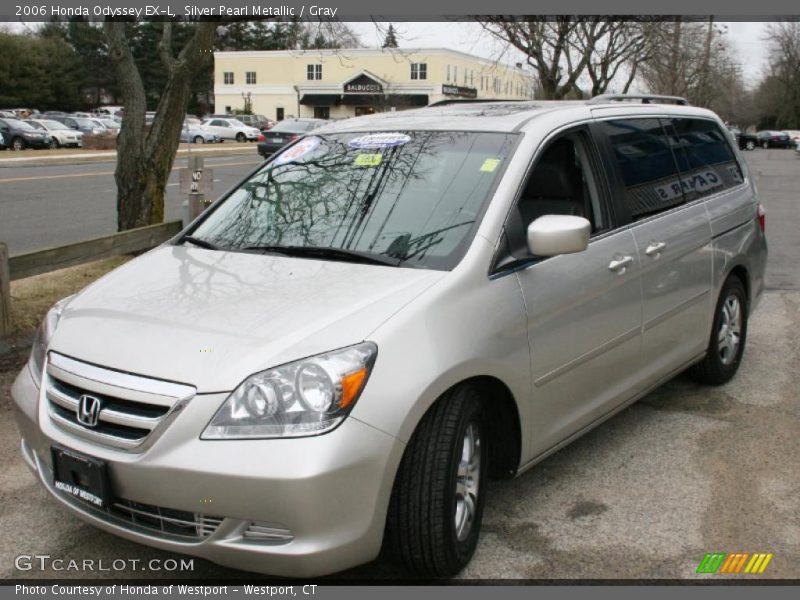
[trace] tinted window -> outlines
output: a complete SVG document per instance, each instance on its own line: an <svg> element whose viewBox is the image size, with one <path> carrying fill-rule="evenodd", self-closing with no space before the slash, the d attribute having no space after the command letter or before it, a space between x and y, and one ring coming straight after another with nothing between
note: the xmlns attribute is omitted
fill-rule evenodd
<svg viewBox="0 0 800 600"><path fill-rule="evenodd" d="M495 133L409 131L380 134L356 133L309 137L282 152L222 202L192 234L224 248L243 249L254 246L305 246L338 248L394 257L409 266L448 269L455 265L465 249L494 183L514 145L515 135Z"/></svg>
<svg viewBox="0 0 800 600"><path fill-rule="evenodd" d="M690 200L716 193L743 183L742 172L726 136L713 121L697 119L671 119L671 126L667 128L681 174L681 181L685 195Z"/></svg>
<svg viewBox="0 0 800 600"><path fill-rule="evenodd" d="M631 215L634 220L665 210L683 203L684 199L679 176L669 141L658 119L633 119L603 122L601 126L610 140L613 151L613 157L619 167L626 190L625 199Z"/></svg>

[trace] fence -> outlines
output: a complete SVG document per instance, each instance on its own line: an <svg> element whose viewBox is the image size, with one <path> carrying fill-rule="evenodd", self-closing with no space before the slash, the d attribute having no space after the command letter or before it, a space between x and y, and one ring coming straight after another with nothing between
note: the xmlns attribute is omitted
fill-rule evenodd
<svg viewBox="0 0 800 600"><path fill-rule="evenodd" d="M0 241L0 338L11 333L11 308L10 281L85 263L104 258L139 252L153 248L174 236L184 227L180 220L166 223L143 227L66 245L10 256L6 245Z"/></svg>

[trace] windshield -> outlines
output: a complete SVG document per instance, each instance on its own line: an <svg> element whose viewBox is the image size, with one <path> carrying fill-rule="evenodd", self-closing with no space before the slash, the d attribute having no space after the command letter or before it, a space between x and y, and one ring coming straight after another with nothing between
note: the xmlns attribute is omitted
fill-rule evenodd
<svg viewBox="0 0 800 600"><path fill-rule="evenodd" d="M52 130L61 130L68 129L68 127L62 123L56 121L50 120L43 120L39 122L46 128Z"/></svg>
<svg viewBox="0 0 800 600"><path fill-rule="evenodd" d="M20 120L12 119L14 120L9 119L7 122L10 126L22 130L37 130L32 125L26 122Z"/></svg>
<svg viewBox="0 0 800 600"><path fill-rule="evenodd" d="M86 118L74 118L74 122L75 121L79 127L97 127L98 123L90 119Z"/></svg>
<svg viewBox="0 0 800 600"><path fill-rule="evenodd" d="M237 119L229 119L228 121L230 125L237 127L248 127L250 126L244 124L244 123Z"/></svg>
<svg viewBox="0 0 800 600"><path fill-rule="evenodd" d="M293 246L342 249L394 258L403 265L442 269L452 269L464 253L495 181L516 140L515 134L419 131L398 133L355 133L308 137L286 149L232 193L191 234L224 250Z"/></svg>
<svg viewBox="0 0 800 600"><path fill-rule="evenodd" d="M201 121L198 119L186 119L184 122L184 127L197 127L201 125Z"/></svg>

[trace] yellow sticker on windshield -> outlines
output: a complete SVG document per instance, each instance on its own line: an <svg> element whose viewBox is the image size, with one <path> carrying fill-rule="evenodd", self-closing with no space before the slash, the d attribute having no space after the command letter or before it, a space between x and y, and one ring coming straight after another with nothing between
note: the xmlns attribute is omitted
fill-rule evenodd
<svg viewBox="0 0 800 600"><path fill-rule="evenodd" d="M355 158L354 162L354 166L370 167L375 166L379 166L382 162L382 154L378 153L372 153L368 154L358 154Z"/></svg>
<svg viewBox="0 0 800 600"><path fill-rule="evenodd" d="M494 172L500 163L500 159L488 158L483 162L480 168L480 172Z"/></svg>

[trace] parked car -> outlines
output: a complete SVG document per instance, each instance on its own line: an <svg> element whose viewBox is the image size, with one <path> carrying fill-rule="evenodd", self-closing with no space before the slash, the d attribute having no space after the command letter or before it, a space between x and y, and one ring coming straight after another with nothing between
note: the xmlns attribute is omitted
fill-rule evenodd
<svg viewBox="0 0 800 600"><path fill-rule="evenodd" d="M800 142L800 130L785 130L782 132L788 134L792 142L793 146Z"/></svg>
<svg viewBox="0 0 800 600"><path fill-rule="evenodd" d="M759 140L756 134L746 132L736 127L729 127L728 129L733 137L739 148L739 149L744 150L753 151L759 144Z"/></svg>
<svg viewBox="0 0 800 600"><path fill-rule="evenodd" d="M6 145L4 136L0 132L0 150L6 150L8 146Z"/></svg>
<svg viewBox="0 0 800 600"><path fill-rule="evenodd" d="M121 127L121 123L109 117L101 117L99 118L94 118L93 120L110 132L115 135L119 133Z"/></svg>
<svg viewBox="0 0 800 600"><path fill-rule="evenodd" d="M256 141L260 133L259 129L246 125L235 118L214 118L205 120L202 124L205 128L216 135L221 139L226 140L234 140L241 143L247 141Z"/></svg>
<svg viewBox="0 0 800 600"><path fill-rule="evenodd" d="M243 123L249 126L254 127L260 130L270 129L275 123L263 115L237 115L236 118Z"/></svg>
<svg viewBox="0 0 800 600"><path fill-rule="evenodd" d="M418 575L448 577L467 565L478 543L488 478L512 479L688 367L694 379L712 386L730 381L742 361L749 319L763 295L766 251L764 215L743 162L718 117L706 109L664 104L655 96L640 104L601 98L579 103L458 103L342 121L318 129L286 149L215 203L176 237L52 307L36 334L30 359L10 391L24 460L46 489L67 511L111 533L168 551L192 554L235 568L305 579L373 560L384 546Z"/></svg>
<svg viewBox="0 0 800 600"><path fill-rule="evenodd" d="M791 148L792 144L790 136L786 132L767 130L757 132L759 144L763 149L774 148Z"/></svg>
<svg viewBox="0 0 800 600"><path fill-rule="evenodd" d="M68 115L64 116L58 115L48 116L49 119L62 123L71 129L82 132L84 134L98 135L103 134L106 130L92 119Z"/></svg>
<svg viewBox="0 0 800 600"><path fill-rule="evenodd" d="M297 119L285 119L281 121L269 130L261 132L264 139L258 142L257 149L258 153L266 159L287 144L299 138L303 135L328 123L323 119L304 118Z"/></svg>
<svg viewBox="0 0 800 600"><path fill-rule="evenodd" d="M0 110L0 118L17 118L16 114L12 111L6 110Z"/></svg>
<svg viewBox="0 0 800 600"><path fill-rule="evenodd" d="M48 133L52 138L51 145L57 148L62 146L67 147L72 146L77 147L81 147L83 134L82 132L71 129L61 122L50 119L29 119L26 122L35 128Z"/></svg>
<svg viewBox="0 0 800 600"><path fill-rule="evenodd" d="M191 142L199 144L208 143L215 143L220 141L217 135L205 128L198 119L185 119L180 137L180 142Z"/></svg>
<svg viewBox="0 0 800 600"><path fill-rule="evenodd" d="M18 151L28 148L48 148L51 144L51 136L46 132L41 131L35 128L21 120L9 118L0 118L0 131L3 135L9 148L13 150Z"/></svg>

